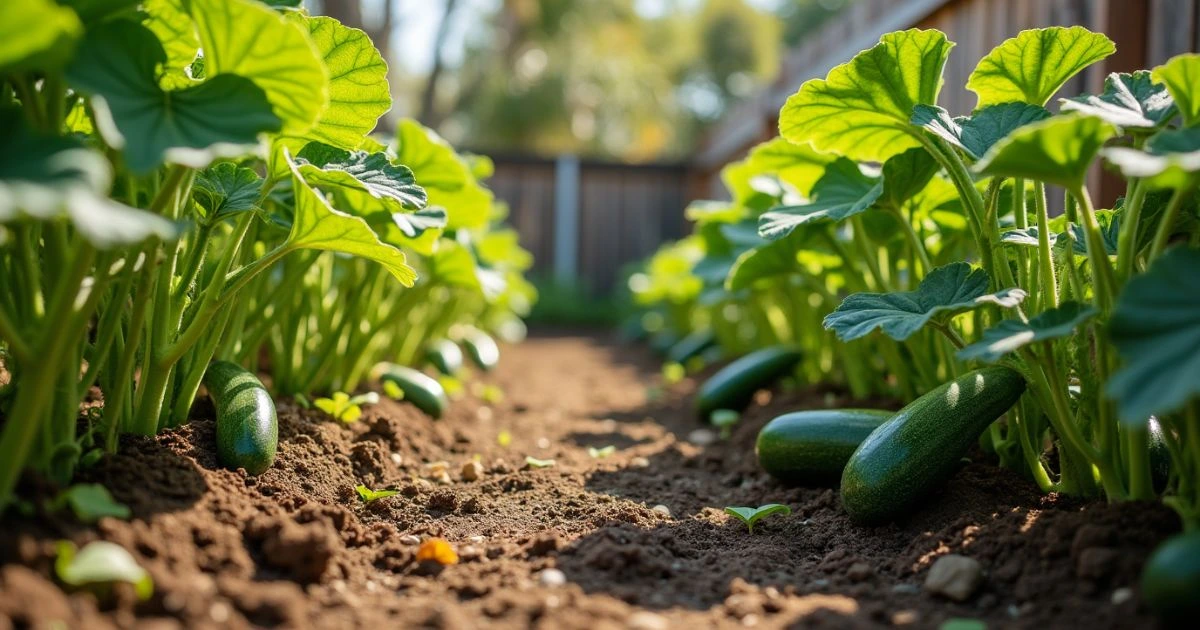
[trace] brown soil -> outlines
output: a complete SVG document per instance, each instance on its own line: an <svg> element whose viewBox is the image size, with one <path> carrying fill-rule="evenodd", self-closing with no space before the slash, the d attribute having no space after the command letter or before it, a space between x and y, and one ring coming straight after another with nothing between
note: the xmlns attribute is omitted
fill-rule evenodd
<svg viewBox="0 0 1200 630"><path fill-rule="evenodd" d="M281 401L279 457L274 467L256 479L216 466L210 408L199 404L192 425L149 439L131 439L85 476L104 484L135 513L129 523L107 518L95 526L81 526L65 515L7 516L0 539L0 627L47 627L57 620L71 627L440 627L640 628L936 626L950 618L983 619L991 628L1143 628L1152 621L1136 594L1137 573L1150 548L1179 527L1172 513L1156 504L1107 505L1040 496L1023 478L985 463L968 463L944 490L899 524L869 529L852 525L840 510L835 490L786 488L756 469L753 440L764 421L785 410L848 403L838 392L763 393L729 440L700 448L686 439L699 426L689 410L690 381L649 402L647 391L657 380L657 363L642 349L621 346L601 335L559 333L535 336L519 347L507 348L499 371L481 379L501 386L507 398L489 408L471 395L457 402L444 420L433 423L408 406L387 401L366 411L361 422L345 426ZM64 594L53 580L54 541L64 538L80 543L103 538L125 546L151 572L157 590L140 604L124 587L102 600L89 593ZM985 582L973 598L958 604L921 591L931 561L948 552L972 556L985 566ZM723 506L787 503L794 514L764 519L752 534L722 513ZM416 539L440 535L454 544L462 562L442 569L415 561ZM400 495L363 505L352 490L356 483L400 489ZM484 469L478 481L462 481L461 467L478 458ZM524 469L525 455L557 461L552 468ZM447 461L450 483L438 482L429 462ZM616 446L611 457L593 460L586 447ZM513 442L501 448L496 436L507 429Z"/></svg>

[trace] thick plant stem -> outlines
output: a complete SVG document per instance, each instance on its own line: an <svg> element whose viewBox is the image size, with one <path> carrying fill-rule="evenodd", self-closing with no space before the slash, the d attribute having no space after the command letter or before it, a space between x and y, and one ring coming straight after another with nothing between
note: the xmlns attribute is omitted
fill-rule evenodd
<svg viewBox="0 0 1200 630"><path fill-rule="evenodd" d="M1049 310L1058 307L1058 289L1052 250L1049 240L1049 222L1045 186L1042 182L1037 182L1035 189L1035 208L1037 215L1038 239L1039 272L1042 304L1040 305L1043 310Z"/></svg>
<svg viewBox="0 0 1200 630"><path fill-rule="evenodd" d="M1093 278L1093 290L1096 297L1096 301L1102 312L1110 312L1117 290L1115 276L1092 204L1091 199L1086 187L1080 186L1072 193L1077 200L1084 228L1088 256Z"/></svg>
<svg viewBox="0 0 1200 630"><path fill-rule="evenodd" d="M1127 281L1132 274L1135 265L1137 236L1140 226L1141 215L1149 187L1136 178L1132 178L1129 183L1121 219L1122 223L1118 240L1117 273L1117 281L1122 284Z"/></svg>
<svg viewBox="0 0 1200 630"><path fill-rule="evenodd" d="M1155 495L1152 483L1149 456L1149 432L1147 426L1133 427L1123 427L1123 435L1126 447L1129 476L1128 480L1129 498L1136 500L1151 500Z"/></svg>

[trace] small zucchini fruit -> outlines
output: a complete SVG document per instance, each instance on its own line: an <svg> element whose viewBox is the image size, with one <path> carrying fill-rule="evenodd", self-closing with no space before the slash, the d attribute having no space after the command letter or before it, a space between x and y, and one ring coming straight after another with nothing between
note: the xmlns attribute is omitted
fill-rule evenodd
<svg viewBox="0 0 1200 630"><path fill-rule="evenodd" d="M458 345L447 339L440 339L431 343L426 351L427 360L441 373L448 376L453 376L461 370L463 363L463 354Z"/></svg>
<svg viewBox="0 0 1200 630"><path fill-rule="evenodd" d="M848 459L869 434L894 415L895 411L867 409L827 409L802 411L779 415L762 428L757 438L756 451L760 465L766 472L785 482L806 485L837 485Z"/></svg>
<svg viewBox="0 0 1200 630"><path fill-rule="evenodd" d="M489 371L495 368L499 361L500 353L498 346L492 337L480 330L472 330L462 338L462 344L471 360L482 370Z"/></svg>
<svg viewBox="0 0 1200 630"><path fill-rule="evenodd" d="M400 389L404 396L403 400L410 402L419 409L435 419L440 418L448 406L448 398L442 385L435 379L418 370L409 367L388 363L380 363L373 370L375 375L380 381L392 383Z"/></svg>
<svg viewBox="0 0 1200 630"><path fill-rule="evenodd" d="M701 418L708 419L713 410L720 409L742 410L748 405L756 391L771 384L792 371L803 355L796 349L786 346L774 346L755 351L740 358L723 367L702 384L695 397L694 406Z"/></svg>
<svg viewBox="0 0 1200 630"><path fill-rule="evenodd" d="M216 441L218 462L230 469L244 468L251 475L261 474L272 465L277 451L278 435L278 424L276 410L272 399L260 380L252 373L235 364L224 361L215 361L207 368L203 381L216 408Z"/></svg>
<svg viewBox="0 0 1200 630"><path fill-rule="evenodd" d="M850 457L841 477L841 503L854 521L870 524L893 520L904 515L922 498L945 482L957 469L962 458L987 427L1015 404L1025 390L1027 384L1019 373L1007 367L993 366L969 372L928 392L905 407L869 435Z"/></svg>
<svg viewBox="0 0 1200 630"><path fill-rule="evenodd" d="M1164 622L1164 627L1185 627L1200 615L1200 531L1175 535L1159 546L1151 555L1144 566L1141 578L1141 593L1144 600L1155 614Z"/></svg>
<svg viewBox="0 0 1200 630"><path fill-rule="evenodd" d="M690 360L700 355L717 341L711 330L704 330L690 333L671 347L668 351L666 357L667 361L687 365Z"/></svg>

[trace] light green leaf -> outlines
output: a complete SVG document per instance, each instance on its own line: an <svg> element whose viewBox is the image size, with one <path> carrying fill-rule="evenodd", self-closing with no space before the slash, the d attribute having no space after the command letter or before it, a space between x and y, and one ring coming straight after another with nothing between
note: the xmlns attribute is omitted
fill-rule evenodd
<svg viewBox="0 0 1200 630"><path fill-rule="evenodd" d="M139 565L129 552L119 545L106 541L93 541L77 552L75 546L70 541L60 541L56 544L57 556L55 563L55 571L59 579L67 585L78 587L126 582L134 585L135 591L139 599L146 600L153 594L153 582L149 573Z"/></svg>
<svg viewBox="0 0 1200 630"><path fill-rule="evenodd" d="M365 137L374 130L380 117L390 109L392 104L389 85L387 80L388 66L365 32L348 27L329 17L311 16L298 12L290 12L285 16L291 22L299 24L307 30L322 57L329 74L329 105L321 114L315 126L305 134L307 138L344 148L359 148Z"/></svg>
<svg viewBox="0 0 1200 630"><path fill-rule="evenodd" d="M1078 114L1055 117L1021 127L992 147L973 168L977 173L990 176L1019 177L1059 185L1073 190L1084 185L1089 166L1106 141L1116 135L1116 128L1101 119Z"/></svg>
<svg viewBox="0 0 1200 630"><path fill-rule="evenodd" d="M0 75L12 72L53 69L59 68L70 59L76 42L83 32L82 24L75 12L68 8L58 6L51 0L6 0L0 3Z"/></svg>
<svg viewBox="0 0 1200 630"><path fill-rule="evenodd" d="M1195 86L1200 85L1200 54L1190 53L1176 56L1152 71L1152 80L1165 84L1183 118L1185 125L1189 127L1200 124L1200 90Z"/></svg>
<svg viewBox="0 0 1200 630"><path fill-rule="evenodd" d="M811 234L804 231L794 231L790 235L749 250L741 254L728 272L724 287L729 291L738 291L749 288L755 283L761 280L806 272L817 275L824 271L841 266L841 258L832 255L808 249Z"/></svg>
<svg viewBox="0 0 1200 630"><path fill-rule="evenodd" d="M616 447L613 445L608 445L601 448L592 447L588 447L587 450L589 456L594 459L603 459L610 456L616 452Z"/></svg>
<svg viewBox="0 0 1200 630"><path fill-rule="evenodd" d="M731 193L735 205L746 206L758 191L752 184L753 178L763 175L772 175L793 188L800 195L809 196L813 187L823 174L826 166L837 156L817 152L808 144L796 144L782 137L778 137L753 147L745 159L727 165L721 172L722 180Z"/></svg>
<svg viewBox="0 0 1200 630"><path fill-rule="evenodd" d="M55 498L54 503L57 509L69 507L78 520L84 523L94 523L105 517L111 517L124 520L129 518L131 513L128 507L114 500L110 493L104 486L97 484L75 484L64 491Z"/></svg>
<svg viewBox="0 0 1200 630"><path fill-rule="evenodd" d="M487 223L492 203L492 194L478 183L471 172L469 164L455 153L452 147L432 131L411 120L401 120L397 129L396 163L403 164L412 170L418 184L427 191L429 205L444 207L448 213L447 229L472 228L481 227Z"/></svg>
<svg viewBox="0 0 1200 630"><path fill-rule="evenodd" d="M1173 99L1164 85L1154 82L1149 71L1140 70L1134 73L1112 73L1106 78L1104 93L1097 95L1086 95L1062 100L1062 111L1078 111L1085 114L1095 116L1122 128L1141 133L1149 133L1167 124L1178 112Z"/></svg>
<svg viewBox="0 0 1200 630"><path fill-rule="evenodd" d="M1200 289L1200 250L1176 246L1155 260L1147 272L1131 279L1120 296L1108 326L1109 334L1123 362L1122 368L1109 379L1107 394L1118 401L1119 418L1124 422L1142 426L1151 415L1164 415L1178 410L1200 393Z"/></svg>
<svg viewBox="0 0 1200 630"><path fill-rule="evenodd" d="M1071 336L1078 327L1094 317L1099 312L1094 307L1082 305L1076 302L1066 302L1056 308L1048 310L1026 321L1014 319L1005 320L982 333L979 341L958 351L957 358L964 360L978 359L991 363L999 360L1008 354L1032 343Z"/></svg>
<svg viewBox="0 0 1200 630"><path fill-rule="evenodd" d="M701 226L712 224L725 224L736 223L744 219L747 214L745 207L734 202L711 200L698 200L690 202L684 211L685 219Z"/></svg>
<svg viewBox="0 0 1200 630"><path fill-rule="evenodd" d="M91 23L119 12L130 9L138 4L139 0L57 0L59 4L73 9L85 23Z"/></svg>
<svg viewBox="0 0 1200 630"><path fill-rule="evenodd" d="M1006 103L984 107L968 117L953 118L941 107L920 105L915 109L912 120L913 124L924 128L964 151L975 160L984 156L996 143L1010 135L1013 131L1028 124L1049 118L1052 114L1041 106L1019 103Z"/></svg>
<svg viewBox="0 0 1200 630"><path fill-rule="evenodd" d="M520 246L520 236L516 230L509 228L492 230L479 238L476 244L476 253L480 261L492 267L526 271L532 266L534 261L531 253Z"/></svg>
<svg viewBox="0 0 1200 630"><path fill-rule="evenodd" d="M791 511L790 507L780 504L767 504L757 508L745 507L727 507L723 510L728 514L737 518L743 522L748 528L748 532L752 534L754 525L760 520L765 517L777 514L790 515Z"/></svg>
<svg viewBox="0 0 1200 630"><path fill-rule="evenodd" d="M161 89L156 80L156 67L166 60L162 46L150 31L139 25L125 21L112 21L89 30L75 61L67 71L72 86L92 94L97 126L110 145L123 149L129 167L136 172L147 172L166 160L200 169L217 158L243 155L256 144L260 132L278 130L279 122L260 88L246 78L230 75L217 77L189 88L167 92Z"/></svg>
<svg viewBox="0 0 1200 630"><path fill-rule="evenodd" d="M373 490L361 484L355 486L356 491L360 498L365 503L370 503L379 499L398 495L400 491L392 489Z"/></svg>
<svg viewBox="0 0 1200 630"><path fill-rule="evenodd" d="M295 162L288 155L287 162L293 173L293 190L295 198L295 210L288 242L291 247L341 252L373 260L381 264L403 285L411 287L416 279L416 272L407 264L405 254L398 249L381 241L364 219L335 210L320 192L308 185Z"/></svg>
<svg viewBox="0 0 1200 630"><path fill-rule="evenodd" d="M989 278L987 272L964 262L956 262L933 270L921 282L915 291L890 293L856 293L849 296L823 322L826 329L834 330L841 340L848 341L863 337L878 328L891 338L901 341L906 340L931 321L941 323L958 314L991 304L1006 308L1012 308L1020 304L1027 294L1023 289L1012 288L988 295Z"/></svg>
<svg viewBox="0 0 1200 630"><path fill-rule="evenodd" d="M450 287L456 287L476 291L482 290L476 261L471 251L465 246L455 241L447 239L442 239L436 251L425 260L423 270L430 279L438 284Z"/></svg>
<svg viewBox="0 0 1200 630"><path fill-rule="evenodd" d="M763 238L774 240L786 236L798 227L808 224L826 222L839 222L865 211L875 204L883 192L883 183L878 179L863 174L858 165L844 158L840 158L827 168L823 177L813 188L813 202L801 205L777 207L759 217L759 233Z"/></svg>
<svg viewBox="0 0 1200 630"><path fill-rule="evenodd" d="M287 20L276 12L254 0L183 0L197 28L204 53L206 75L212 78L232 74L248 78L263 90L275 113L282 121L282 133L286 135L304 134L314 126L330 101L329 76L319 52L304 28Z"/></svg>
<svg viewBox="0 0 1200 630"><path fill-rule="evenodd" d="M990 105L1018 101L1044 107L1053 95L1073 76L1088 66L1109 56L1116 50L1114 43L1105 35L1092 32L1081 26L1070 26L1025 30L998 46L982 59L968 79L966 88L979 96L977 109Z"/></svg>
<svg viewBox="0 0 1200 630"><path fill-rule="evenodd" d="M555 460L551 459L539 459L532 456L526 456L525 461L526 465L531 468L540 468L553 467L555 464Z"/></svg>
<svg viewBox="0 0 1200 630"><path fill-rule="evenodd" d="M189 69L196 59L200 44L194 23L181 4L185 0L146 0L143 4L143 9L147 15L144 25L153 32L163 46L166 56L159 82L164 89L179 89L192 84L193 77L189 75Z"/></svg>
<svg viewBox="0 0 1200 630"><path fill-rule="evenodd" d="M1150 138L1141 150L1124 147L1111 147L1103 150L1104 158L1119 168L1124 176L1142 178L1150 187L1177 189L1192 185L1200 172L1200 126L1186 129L1163 131Z"/></svg>
<svg viewBox="0 0 1200 630"><path fill-rule="evenodd" d="M810 143L817 151L835 153L853 160L881 162L919 144L909 123L914 107L919 104L935 105L942 83L942 72L952 45L940 31L913 29L884 35L876 46L857 55L848 63L835 67L825 80L817 79L806 82L786 103L780 113L780 129L783 137L795 143Z"/></svg>
<svg viewBox="0 0 1200 630"><path fill-rule="evenodd" d="M197 174L193 187L193 198L204 211L205 220L211 223L215 223L235 214L254 209L261 192L263 181L252 169L238 166L230 162L221 162Z"/></svg>

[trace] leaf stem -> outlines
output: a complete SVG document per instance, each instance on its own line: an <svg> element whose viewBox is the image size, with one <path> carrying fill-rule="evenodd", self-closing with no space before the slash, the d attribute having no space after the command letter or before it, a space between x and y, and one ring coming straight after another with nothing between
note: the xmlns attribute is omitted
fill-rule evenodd
<svg viewBox="0 0 1200 630"><path fill-rule="evenodd" d="M1189 178L1187 183L1174 191L1160 220L1150 251L1148 261L1152 262L1160 256L1164 250L1168 241L1174 230L1174 226L1187 195L1195 186L1195 178Z"/></svg>

